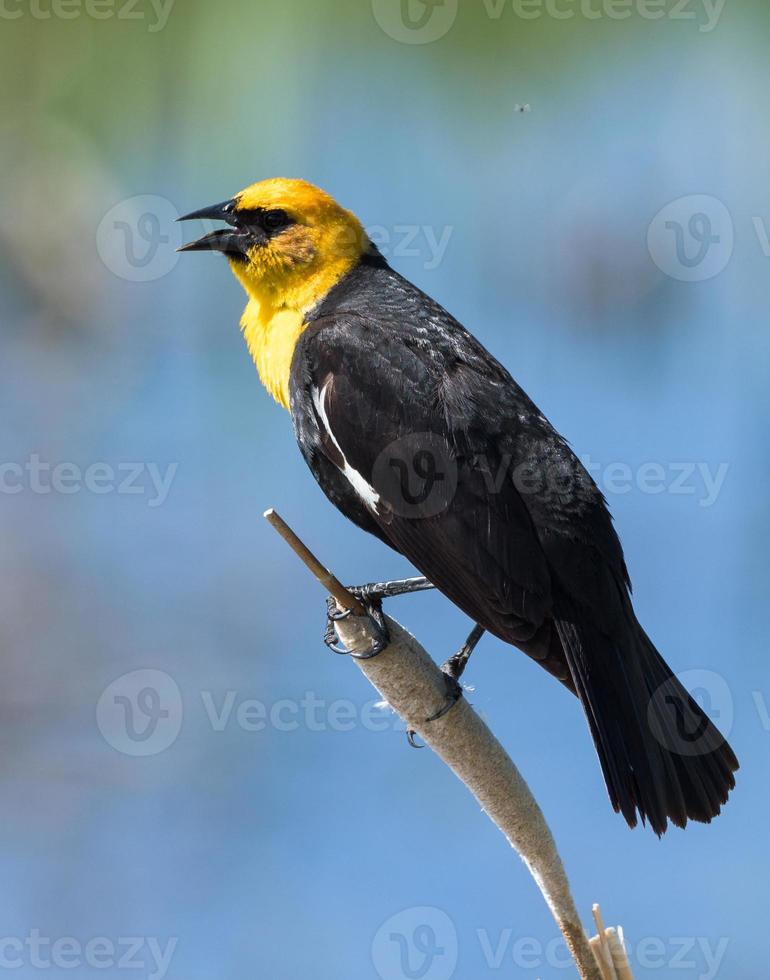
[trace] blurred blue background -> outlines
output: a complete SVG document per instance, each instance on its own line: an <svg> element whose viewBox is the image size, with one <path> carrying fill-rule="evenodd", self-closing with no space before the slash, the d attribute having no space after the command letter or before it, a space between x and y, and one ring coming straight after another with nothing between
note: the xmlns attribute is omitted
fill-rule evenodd
<svg viewBox="0 0 770 980"><path fill-rule="evenodd" d="M636 976L752 980L766 973L770 701L767 665L770 241L767 4L755 2L499 4L385 0L294 2L81 5L6 3L0 16L2 365L0 482L2 695L0 966L23 976L218 978L281 977L476 980L490 976L572 976L548 913L530 877L461 785L429 751L414 752L353 665L322 646L323 594L260 516L274 504L346 582L411 574L405 562L343 520L318 491L295 446L288 416L263 393L237 327L244 296L220 257L175 254L181 229L171 219L269 175L302 176L326 188L371 227L394 266L446 305L503 361L580 454L590 456L623 540L642 623L729 736L743 766L734 796L717 822L656 838L612 813L579 704L523 656L488 637L470 667L471 698L523 770L553 827L583 913L600 900L607 921L624 925ZM388 608L442 660L462 641L470 624L439 595L399 599Z"/></svg>

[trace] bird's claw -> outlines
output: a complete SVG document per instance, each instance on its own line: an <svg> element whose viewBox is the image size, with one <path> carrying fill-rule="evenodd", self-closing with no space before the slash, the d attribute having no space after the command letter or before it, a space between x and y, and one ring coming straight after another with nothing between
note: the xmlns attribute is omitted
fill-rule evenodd
<svg viewBox="0 0 770 980"><path fill-rule="evenodd" d="M327 617L329 621L334 622L342 621L348 618L352 613L352 609L341 609L338 605L336 599L332 596L327 597Z"/></svg>
<svg viewBox="0 0 770 980"><path fill-rule="evenodd" d="M409 729L406 734L410 746L415 749L421 749L425 747L423 745L416 743L417 733L414 729Z"/></svg>
<svg viewBox="0 0 770 980"><path fill-rule="evenodd" d="M381 600L373 593L364 594L366 589L352 590L364 607L369 620L374 638L370 648L362 652L356 652L350 651L338 642L338 638L334 624L348 618L351 614L351 610L340 610L334 597L330 596L327 600L327 623L323 641L334 653L342 655L349 655L355 659L364 660L372 659L381 653L390 643L390 636L383 614Z"/></svg>
<svg viewBox="0 0 770 980"><path fill-rule="evenodd" d="M443 717L463 696L463 688L457 679L448 670L443 670L445 684L447 689L447 693L446 698L442 706L433 714L426 719L426 724L435 721Z"/></svg>
<svg viewBox="0 0 770 980"><path fill-rule="evenodd" d="M433 714L424 720L426 724L437 720L446 715L451 708L458 702L463 695L463 689L459 682L451 673L451 667L444 665L442 671L447 689L447 693L446 698L442 706ZM407 729L407 737L410 747L418 749L425 747L416 742L417 732L413 729Z"/></svg>

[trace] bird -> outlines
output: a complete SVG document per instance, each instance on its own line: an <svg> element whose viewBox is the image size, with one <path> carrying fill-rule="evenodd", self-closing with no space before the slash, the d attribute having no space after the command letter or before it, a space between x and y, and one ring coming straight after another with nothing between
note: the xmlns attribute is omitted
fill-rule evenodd
<svg viewBox="0 0 770 980"><path fill-rule="evenodd" d="M726 740L663 659L635 616L624 554L604 496L569 445L499 361L449 312L389 265L356 216L319 187L298 178L272 178L256 182L224 202L188 213L178 220L217 220L224 224L179 250L222 252L248 296L240 327L265 389L291 416L298 447L325 496L351 521L406 557L421 576L358 590L374 612L381 597L435 587L476 624L464 647L444 664L450 692L444 713L463 692L458 680L484 631L521 650L577 696L584 710L612 806L632 828L640 821L661 836L670 824L683 828L690 820L709 823L726 803L740 764Z"/></svg>

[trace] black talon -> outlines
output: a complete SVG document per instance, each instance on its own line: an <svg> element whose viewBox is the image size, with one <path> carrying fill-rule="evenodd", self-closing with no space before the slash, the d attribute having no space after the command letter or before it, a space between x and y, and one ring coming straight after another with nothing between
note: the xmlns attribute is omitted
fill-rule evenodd
<svg viewBox="0 0 770 980"><path fill-rule="evenodd" d="M348 618L352 613L352 609L341 609L337 606L336 599L331 595L327 600L327 613L328 619L334 622L342 621Z"/></svg>
<svg viewBox="0 0 770 980"><path fill-rule="evenodd" d="M362 653L350 652L350 656L354 659L361 660L368 660L373 659L385 650L389 644L389 640L385 639L376 639L369 651Z"/></svg>
<svg viewBox="0 0 770 980"><path fill-rule="evenodd" d="M338 655L348 656L351 653L342 644L338 644L335 639L330 639L327 634L324 639L325 645L334 653Z"/></svg>
<svg viewBox="0 0 770 980"><path fill-rule="evenodd" d="M426 719L426 723L435 721L447 714L450 709L463 697L463 689L459 682L445 669L444 674L445 683L447 688L447 696L445 701L439 710Z"/></svg>
<svg viewBox="0 0 770 980"><path fill-rule="evenodd" d="M417 734L415 730L409 729L407 732L407 738L409 743L412 748L417 749L421 749L426 746L419 744L415 741Z"/></svg>
<svg viewBox="0 0 770 980"><path fill-rule="evenodd" d="M326 620L326 628L324 631L324 643L333 653L337 653L341 656L346 656L350 651L340 644L337 643L337 635L334 629L334 622L330 616Z"/></svg>
<svg viewBox="0 0 770 980"><path fill-rule="evenodd" d="M334 623L345 619L351 615L351 610L340 610L333 596L327 597L327 613L326 626L324 634L324 644L337 655L348 655L349 651L345 647L338 643L338 638L334 627Z"/></svg>

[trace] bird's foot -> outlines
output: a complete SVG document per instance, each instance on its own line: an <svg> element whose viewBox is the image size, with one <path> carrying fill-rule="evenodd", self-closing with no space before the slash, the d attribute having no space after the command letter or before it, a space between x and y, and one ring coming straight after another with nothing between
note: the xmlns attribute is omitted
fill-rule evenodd
<svg viewBox="0 0 770 980"><path fill-rule="evenodd" d="M424 720L426 724L436 721L445 715L462 697L464 692L459 680L462 670L457 670L459 654L446 661L441 668L446 690L445 700L438 710ZM417 732L410 728L407 732L408 743L414 748L423 748L416 741Z"/></svg>
<svg viewBox="0 0 770 980"><path fill-rule="evenodd" d="M370 659L383 651L390 641L382 609L382 599L428 590L435 587L424 576L410 578L348 587L348 591L356 597L364 607L371 622L374 635L374 641L370 650L363 653L352 653L339 644L334 624L350 615L350 610L339 610L335 600L331 596L327 601L327 624L323 641L334 652L340 654L348 654L357 659Z"/></svg>
<svg viewBox="0 0 770 980"><path fill-rule="evenodd" d="M458 702L463 695L463 689L460 683L460 679L476 646L483 635L484 631L483 627L476 625L460 650L443 664L441 668L446 688L446 698L441 707L433 714L425 720L426 724L437 720L447 714L450 709ZM407 733L409 744L416 748L420 747L415 741L416 732L410 729Z"/></svg>
<svg viewBox="0 0 770 980"><path fill-rule="evenodd" d="M380 654L390 643L389 633L382 609L382 600L378 597L373 595L365 596L358 592L350 590L363 605L370 624L370 629L373 639L369 649L359 652L354 652L339 644L335 624L347 618L352 614L350 609L341 611L333 595L327 598L327 622L324 637L325 644L334 652L341 655L349 655L356 659L364 660L373 658Z"/></svg>

